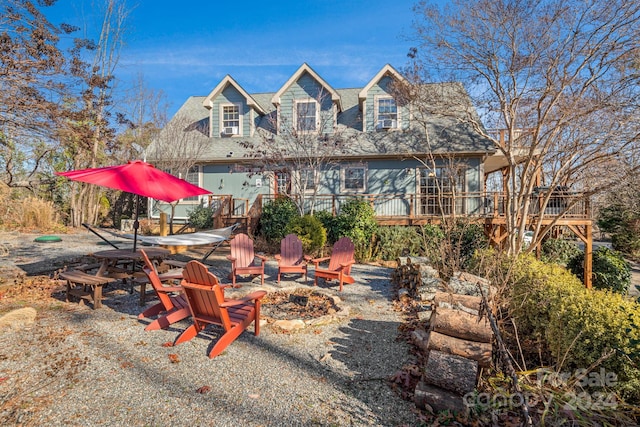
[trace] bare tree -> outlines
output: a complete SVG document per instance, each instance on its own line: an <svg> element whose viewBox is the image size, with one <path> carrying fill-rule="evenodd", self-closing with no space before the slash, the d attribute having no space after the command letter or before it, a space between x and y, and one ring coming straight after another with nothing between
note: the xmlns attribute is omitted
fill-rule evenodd
<svg viewBox="0 0 640 427"><path fill-rule="evenodd" d="M309 98L307 102L299 102L290 117L284 114L269 116L267 127L259 129L259 143L244 141L240 143L248 150L248 157L256 159L263 172L271 173L278 184L277 194L291 198L295 203L301 216L307 212L314 213L319 188L324 184L322 177L337 167L340 156L345 153L350 138L345 124L336 124L337 113L328 92L320 89L315 97Z"/></svg>
<svg viewBox="0 0 640 427"><path fill-rule="evenodd" d="M187 178L188 174L192 173L202 155L210 144L208 137L208 125L198 122L194 123L189 117L178 114L169 121L149 147L147 156L156 160L155 166L183 179ZM173 235L173 224L176 207L180 201L171 203L170 232Z"/></svg>
<svg viewBox="0 0 640 427"><path fill-rule="evenodd" d="M492 140L506 161L502 183L506 198L505 202L509 253L521 251L524 232L535 211L544 217L545 208L554 197L553 188L568 186L587 197L608 187L630 171L623 167L625 158L636 151L640 132L638 117L638 74L632 66L638 57L640 4L621 0L607 1L598 0L558 2L542 2L530 0L482 0L470 6L467 2L456 0L444 6L435 2L421 2L415 8L418 19L415 29L419 47L411 53L415 65L408 72L423 82L435 77L464 81L481 116L464 118L477 132ZM535 224L533 248L550 229L539 221ZM532 197L539 185L550 189L539 200ZM576 198L563 209L564 214L582 201ZM485 128L504 129L501 139Z"/></svg>
<svg viewBox="0 0 640 427"><path fill-rule="evenodd" d="M115 82L115 71L118 65L120 52L124 42L125 24L130 12L124 0L108 0L104 5L101 17L99 38L96 43L88 42L79 46L73 51L71 70L76 78L82 81L81 92L76 95L74 108L67 123L67 129L61 133L62 141L68 154L67 161L70 169L92 168L103 165L109 158L115 147L115 134L114 123L121 115L113 113L113 93ZM70 196L71 224L77 226L86 221L93 223L97 222L101 204L99 200L104 196L104 189L81 183L72 183L77 188ZM82 48L87 49L93 54L89 62L85 62Z"/></svg>
<svg viewBox="0 0 640 427"><path fill-rule="evenodd" d="M0 3L0 178L6 186L25 188L35 192L40 181L39 173L42 165L56 148L56 142L52 137L63 114L63 108L59 101L68 89L64 83L67 62L64 53L58 46L60 34L72 33L75 29L67 25L53 26L38 8L47 4L23 0L8 0Z"/></svg>

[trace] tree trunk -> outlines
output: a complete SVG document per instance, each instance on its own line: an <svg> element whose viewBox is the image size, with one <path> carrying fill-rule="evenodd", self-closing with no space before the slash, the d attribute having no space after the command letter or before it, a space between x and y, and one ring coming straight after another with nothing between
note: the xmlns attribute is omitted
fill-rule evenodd
<svg viewBox="0 0 640 427"><path fill-rule="evenodd" d="M489 323L486 319L458 310L441 307L437 307L435 310L430 322L432 330L447 335L463 339L479 342L488 343L492 342L493 334Z"/></svg>
<svg viewBox="0 0 640 427"><path fill-rule="evenodd" d="M422 378L424 382L437 386L440 388L454 392L461 395L471 392L476 388L479 366L477 361L435 350L430 350Z"/></svg>

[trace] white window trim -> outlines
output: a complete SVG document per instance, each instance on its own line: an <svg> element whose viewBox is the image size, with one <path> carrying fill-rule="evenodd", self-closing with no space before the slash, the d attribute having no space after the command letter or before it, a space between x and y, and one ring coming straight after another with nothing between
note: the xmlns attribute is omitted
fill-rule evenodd
<svg viewBox="0 0 640 427"><path fill-rule="evenodd" d="M188 204L193 205L200 204L203 196L200 195L195 197L197 197L197 199L191 200L180 199L180 204ZM202 166L200 165L196 165L192 167L198 169L197 176L198 174L198 182L193 184L202 187L203 175ZM179 176L179 178L186 180L186 175L185 177Z"/></svg>
<svg viewBox="0 0 640 427"><path fill-rule="evenodd" d="M366 193L367 189L368 173L368 168L367 164L360 164L346 164L341 166L340 171L340 183L341 191L345 192ZM364 169L363 183L363 187L356 189L350 188L346 188L346 169Z"/></svg>
<svg viewBox="0 0 640 427"><path fill-rule="evenodd" d="M320 103L316 100L312 98L306 99L298 99L294 100L293 119L293 125L296 132L306 133L310 134L319 132L320 122L319 118L320 108ZM315 109L315 129L311 130L298 130L298 103L315 103L316 108Z"/></svg>
<svg viewBox="0 0 640 427"><path fill-rule="evenodd" d="M243 134L243 114L242 103L234 103L228 102L219 104L219 133L221 136L234 137L241 137ZM224 125L224 108L229 106L234 106L238 108L238 115L239 121L238 130L238 134L230 135L223 135Z"/></svg>
<svg viewBox="0 0 640 427"><path fill-rule="evenodd" d="M379 120L378 118L379 114L379 104L381 100L393 99L396 104L396 126L385 130L397 130L401 129L401 118L400 109L397 102L394 97L387 95L375 95L374 98L374 121L373 126L374 130L382 129L378 126Z"/></svg>

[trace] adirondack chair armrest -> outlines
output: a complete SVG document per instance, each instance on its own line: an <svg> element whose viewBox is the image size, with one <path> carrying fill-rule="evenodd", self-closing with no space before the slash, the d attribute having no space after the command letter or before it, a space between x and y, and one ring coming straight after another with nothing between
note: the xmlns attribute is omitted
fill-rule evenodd
<svg viewBox="0 0 640 427"><path fill-rule="evenodd" d="M244 304L248 302L258 300L262 298L266 295L267 291L255 291L239 299L229 300L224 302L220 304L220 307L230 307Z"/></svg>
<svg viewBox="0 0 640 427"><path fill-rule="evenodd" d="M341 267L345 268L351 265L355 264L355 260L350 260L352 261L349 261L345 263L340 263Z"/></svg>
<svg viewBox="0 0 640 427"><path fill-rule="evenodd" d="M330 257L324 257L320 258L312 259L311 262L312 262L317 266L321 263L326 261L330 259Z"/></svg>
<svg viewBox="0 0 640 427"><path fill-rule="evenodd" d="M180 286L163 286L162 288L155 290L158 292L166 293L181 292L183 291L183 288Z"/></svg>
<svg viewBox="0 0 640 427"><path fill-rule="evenodd" d="M157 275L160 279L162 281L166 280L181 279L183 278L183 270L182 269L178 270L169 270L168 272Z"/></svg>

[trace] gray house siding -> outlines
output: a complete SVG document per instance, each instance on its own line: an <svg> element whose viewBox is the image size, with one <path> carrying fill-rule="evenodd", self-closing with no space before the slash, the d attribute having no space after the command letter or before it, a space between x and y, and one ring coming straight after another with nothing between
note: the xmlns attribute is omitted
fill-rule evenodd
<svg viewBox="0 0 640 427"><path fill-rule="evenodd" d="M222 118L221 111L223 105L234 104L239 104L240 108L241 136L247 137L251 135L251 129L252 125L251 118L250 109L247 104L245 99L242 95L235 87L228 85L215 100L212 106L210 116L212 137L220 137L222 134L221 124L222 126Z"/></svg>
<svg viewBox="0 0 640 427"><path fill-rule="evenodd" d="M279 128L291 129L296 121L296 101L311 100L315 100L320 103L317 115L320 127L322 125L321 133L332 133L334 126L333 120L334 116L334 112L333 103L330 95L323 86L310 75L305 73L281 95L281 103L279 107Z"/></svg>
<svg viewBox="0 0 640 427"><path fill-rule="evenodd" d="M376 99L382 97L391 97L391 92L390 85L393 80L388 76L383 76L379 82L371 87L367 93L367 97L364 103L363 109L364 115L364 131L368 132L377 131L376 115ZM409 128L410 113L408 108L397 104L397 111L400 130Z"/></svg>

